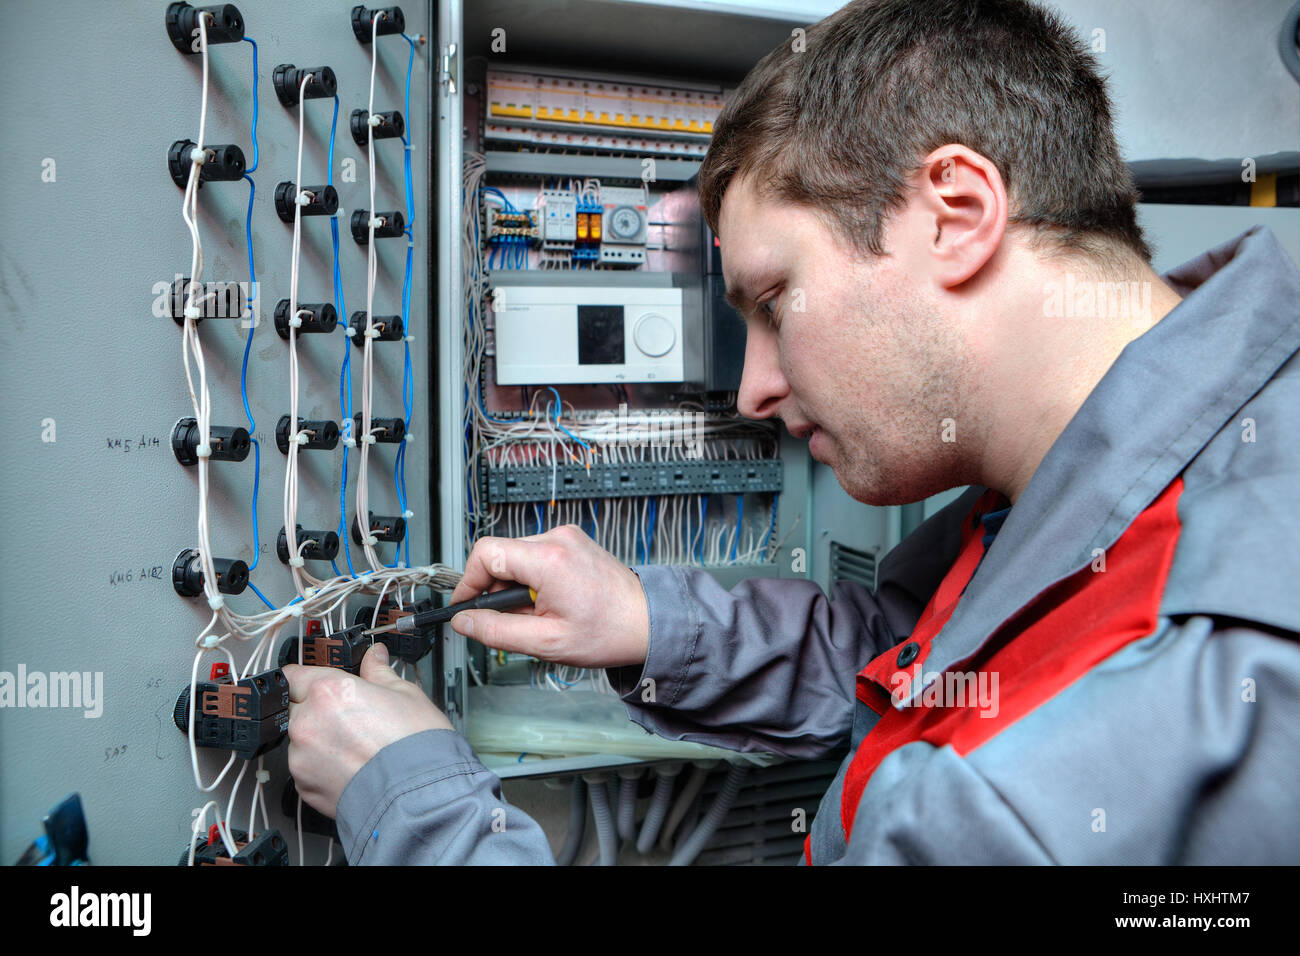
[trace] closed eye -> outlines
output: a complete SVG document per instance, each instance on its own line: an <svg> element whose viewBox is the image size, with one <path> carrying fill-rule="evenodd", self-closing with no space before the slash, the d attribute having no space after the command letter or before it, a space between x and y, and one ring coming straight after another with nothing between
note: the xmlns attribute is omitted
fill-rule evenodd
<svg viewBox="0 0 1300 956"><path fill-rule="evenodd" d="M762 317L766 318L769 328L776 330L779 326L777 319L776 305L779 299L779 292L756 304L756 310Z"/></svg>

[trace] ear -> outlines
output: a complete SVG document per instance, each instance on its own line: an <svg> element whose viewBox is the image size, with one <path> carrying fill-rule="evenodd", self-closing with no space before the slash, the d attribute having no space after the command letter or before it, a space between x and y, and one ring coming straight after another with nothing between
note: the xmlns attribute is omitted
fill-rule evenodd
<svg viewBox="0 0 1300 956"><path fill-rule="evenodd" d="M917 196L925 225L929 229L928 262L935 280L946 289L957 286L973 277L996 253L1006 229L1008 213L1006 191L998 168L984 156L962 145L950 144L935 150L925 157L916 176Z"/></svg>

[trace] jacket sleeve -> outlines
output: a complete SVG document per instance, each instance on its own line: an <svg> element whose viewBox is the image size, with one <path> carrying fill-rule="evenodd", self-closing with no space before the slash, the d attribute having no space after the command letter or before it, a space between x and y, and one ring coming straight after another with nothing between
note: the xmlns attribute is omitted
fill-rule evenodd
<svg viewBox="0 0 1300 956"><path fill-rule="evenodd" d="M357 772L340 797L336 820L340 840L350 865L499 865L553 865L555 860L545 834L534 820L504 799L499 778L484 767L463 737L451 730L432 730L413 734L385 747Z"/></svg>
<svg viewBox="0 0 1300 956"><path fill-rule="evenodd" d="M762 751L800 759L819 758L846 746L851 731L856 675L869 661L908 635L926 602L955 558L960 539L959 525L983 489L973 488L923 524L881 563L876 593L853 582L836 583L829 598L815 582L772 578L746 580L728 592L705 571L680 567L642 566L635 568L647 596L651 638L645 665L607 669L610 681L627 706L629 717L645 729L666 738L688 740L744 752Z"/></svg>

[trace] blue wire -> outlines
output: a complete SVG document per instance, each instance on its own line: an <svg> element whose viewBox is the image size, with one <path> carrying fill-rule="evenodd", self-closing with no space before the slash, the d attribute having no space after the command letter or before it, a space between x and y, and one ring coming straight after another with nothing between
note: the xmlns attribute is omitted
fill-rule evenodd
<svg viewBox="0 0 1300 956"><path fill-rule="evenodd" d="M736 533L729 561L730 560L734 562L737 556L737 551L742 528L743 506L743 495L736 495L737 506Z"/></svg>
<svg viewBox="0 0 1300 956"><path fill-rule="evenodd" d="M247 584L257 596L259 598L266 604L269 609L276 610L275 605L270 602L251 581Z"/></svg>
<svg viewBox="0 0 1300 956"><path fill-rule="evenodd" d="M481 186L480 191L490 194L500 198L504 205L506 212L518 212L506 195L498 188L489 186L485 187Z"/></svg>
<svg viewBox="0 0 1300 956"><path fill-rule="evenodd" d="M772 516L768 531L763 540L761 551L765 554L776 523L777 509L779 498L779 492L773 494L772 511Z"/></svg>
<svg viewBox="0 0 1300 956"><path fill-rule="evenodd" d="M253 105L252 132L251 136L253 149L253 161L251 166L246 169L246 173L252 173L257 169L259 153L258 144L256 133L258 118L258 96L257 92L258 76L258 52L257 43L245 35L244 40L252 45L253 53L253 82L252 87Z"/></svg>
<svg viewBox="0 0 1300 956"><path fill-rule="evenodd" d="M257 168L259 153L257 137L258 109L257 87L258 79L257 45L250 37L244 37L253 48L253 112L250 132L253 149L253 162L242 177L250 184L250 190L246 218L246 236L250 281L254 301L260 306L260 296L258 292L251 235L251 223L255 194L255 183L250 174ZM255 451L254 482L251 507L253 535L253 560L248 569L250 573L256 568L260 559L260 546L257 503L260 484L260 443L255 437L251 439ZM255 326L250 322L241 368L241 397L248 422L250 435L255 435L256 427L249 403L247 392L247 369ZM254 586L253 590L271 609L275 608Z"/></svg>
<svg viewBox="0 0 1300 956"><path fill-rule="evenodd" d="M647 537L646 558L648 562L654 539L652 530L655 525L657 509L657 502L652 498L649 502L649 512L647 524Z"/></svg>
<svg viewBox="0 0 1300 956"><path fill-rule="evenodd" d="M706 494L703 498L703 505L701 517L701 530L700 541L697 550L699 563L703 565L703 550L705 534L707 527L708 497Z"/></svg>
<svg viewBox="0 0 1300 956"><path fill-rule="evenodd" d="M410 139L405 134L402 138L404 153L404 189L407 217L406 235L408 239L403 287L402 308L403 331L409 333L410 295L413 271L414 233L414 210ZM408 434L413 413L414 393L413 370L409 341L404 341L404 353L402 393L405 415L404 423ZM404 466L406 442L399 447L394 464L394 481L402 513L407 511ZM405 117L408 135L411 129L410 96L411 82L416 47L415 40L403 33L410 47L404 98ZM396 550L404 556L406 566L410 567L411 528L408 523L402 544Z"/></svg>
<svg viewBox="0 0 1300 956"><path fill-rule="evenodd" d="M591 446L571 432L560 423L561 405L560 397L556 389L548 386L555 398L555 403L554 403L557 427L572 440L582 446L590 453L591 451Z"/></svg>

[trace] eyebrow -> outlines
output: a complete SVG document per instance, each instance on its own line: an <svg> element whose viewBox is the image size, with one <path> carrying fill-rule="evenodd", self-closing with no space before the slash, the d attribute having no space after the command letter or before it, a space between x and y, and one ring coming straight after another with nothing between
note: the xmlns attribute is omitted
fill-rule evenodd
<svg viewBox="0 0 1300 956"><path fill-rule="evenodd" d="M757 283L754 273L741 273L738 277L736 283L728 286L724 297L727 303L733 307L736 311L744 315L746 311L746 306L752 303L752 294L751 290Z"/></svg>
<svg viewBox="0 0 1300 956"><path fill-rule="evenodd" d="M724 298L726 302L734 309L738 312L744 314L745 308L746 297L740 286L736 286L727 288Z"/></svg>

